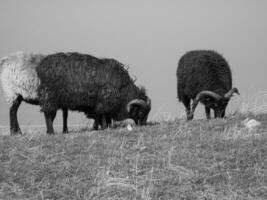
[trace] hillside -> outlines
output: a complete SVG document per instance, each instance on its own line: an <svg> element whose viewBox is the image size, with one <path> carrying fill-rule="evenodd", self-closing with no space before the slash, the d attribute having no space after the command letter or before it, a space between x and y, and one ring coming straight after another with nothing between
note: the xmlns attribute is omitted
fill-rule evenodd
<svg viewBox="0 0 267 200"><path fill-rule="evenodd" d="M152 123L145 127L134 127L132 131L128 131L124 126L103 131L89 131L84 128L77 128L71 133L67 135L58 134L51 136L45 134L45 130L40 128L27 130L25 135L12 137L0 135L0 199L86 199L90 200L101 199L105 200L121 199L156 200L179 199L187 200L196 199L208 200L221 199L267 199L267 115L248 116L262 122L256 129L249 130L241 123L248 115L235 115L227 119L205 120L194 120L190 122L179 119L170 122Z"/></svg>

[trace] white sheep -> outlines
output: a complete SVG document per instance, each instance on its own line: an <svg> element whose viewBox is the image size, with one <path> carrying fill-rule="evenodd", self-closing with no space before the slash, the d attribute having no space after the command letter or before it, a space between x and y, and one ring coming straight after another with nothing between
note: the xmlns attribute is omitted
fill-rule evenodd
<svg viewBox="0 0 267 200"><path fill-rule="evenodd" d="M5 57L0 60L0 77L4 94L7 102L10 107L10 129L11 135L13 135L21 133L17 118L17 111L22 101L35 105L39 105L38 93L38 89L40 82L36 72L36 67L39 63L45 56L40 54L28 54L21 52L17 52ZM63 110L63 132L68 132L67 127L67 120L68 110Z"/></svg>

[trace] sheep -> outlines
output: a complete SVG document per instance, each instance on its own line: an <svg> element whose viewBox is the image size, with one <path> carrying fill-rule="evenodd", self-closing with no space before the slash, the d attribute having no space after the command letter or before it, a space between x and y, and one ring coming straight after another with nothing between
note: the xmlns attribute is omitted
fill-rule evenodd
<svg viewBox="0 0 267 200"><path fill-rule="evenodd" d="M188 52L180 58L178 65L176 74L177 80L177 95L180 102L181 100L186 109L187 119L189 120L193 119L194 111L199 101L204 104L207 119L210 119L210 109L213 109L215 118L218 117L224 117L226 108L231 96L235 93L239 94L238 88L232 88L232 76L230 68L227 62L221 55L214 51L210 50L196 50ZM192 108L190 108L190 104L191 98L193 101Z"/></svg>
<svg viewBox="0 0 267 200"><path fill-rule="evenodd" d="M54 134L53 123L53 117L58 109L67 109L80 111L90 116L94 115L99 116L97 121L102 124L102 129L106 129L109 119L120 120L128 118L132 118L136 124L141 125L146 124L147 118L151 108L151 101L143 87L137 87L122 63L114 59L103 58L101 59L87 54L75 53L57 53L49 55L43 59L38 65L36 69L40 82L38 89L38 95L40 99L41 111L44 112L48 134Z"/></svg>
<svg viewBox="0 0 267 200"><path fill-rule="evenodd" d="M11 135L22 134L18 121L17 116L17 112L20 105L22 101L31 104L35 105L39 105L39 101L37 89L38 89L40 82L36 72L36 65L46 56L39 54L28 54L21 52L16 52L8 56L2 58L0 62L0 76L2 88L7 102L10 108L9 110L10 118L10 131ZM67 123L68 110L63 110L63 132L68 132Z"/></svg>

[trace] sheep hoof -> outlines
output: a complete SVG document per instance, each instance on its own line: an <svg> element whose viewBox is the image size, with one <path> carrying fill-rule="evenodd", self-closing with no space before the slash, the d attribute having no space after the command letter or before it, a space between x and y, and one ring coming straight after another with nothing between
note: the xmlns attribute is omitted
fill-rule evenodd
<svg viewBox="0 0 267 200"><path fill-rule="evenodd" d="M187 120L193 120L193 116L194 115L190 114L187 116Z"/></svg>
<svg viewBox="0 0 267 200"><path fill-rule="evenodd" d="M22 135L22 134L21 130L16 130L18 131L14 130L10 130L10 132L11 136L18 135Z"/></svg>

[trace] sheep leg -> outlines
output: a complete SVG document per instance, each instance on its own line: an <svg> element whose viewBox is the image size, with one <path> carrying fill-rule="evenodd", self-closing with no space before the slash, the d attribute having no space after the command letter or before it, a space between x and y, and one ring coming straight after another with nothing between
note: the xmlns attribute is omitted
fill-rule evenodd
<svg viewBox="0 0 267 200"><path fill-rule="evenodd" d="M99 125L100 121L100 116L98 116L100 115L96 116L95 121L94 119L93 130L98 130Z"/></svg>
<svg viewBox="0 0 267 200"><path fill-rule="evenodd" d="M17 112L20 105L22 101L22 97L20 96L18 96L15 100L10 108L10 131L11 135L13 135L22 134L18 123L17 116Z"/></svg>
<svg viewBox="0 0 267 200"><path fill-rule="evenodd" d="M56 112L55 111L52 115L51 113L51 116L52 121L53 123L56 116Z"/></svg>
<svg viewBox="0 0 267 200"><path fill-rule="evenodd" d="M68 133L67 121L68 115L68 109L63 109L63 133Z"/></svg>
<svg viewBox="0 0 267 200"><path fill-rule="evenodd" d="M96 117L94 122L93 127L94 130L98 130L99 125L100 125L102 130L108 127L111 123L111 118L107 117L104 115L100 115Z"/></svg>
<svg viewBox="0 0 267 200"><path fill-rule="evenodd" d="M102 131L103 130L107 128L107 124L106 115L102 115L101 121L102 125L101 123L102 127Z"/></svg>
<svg viewBox="0 0 267 200"><path fill-rule="evenodd" d="M218 111L214 110L214 117L217 118L223 118L225 115L225 109L224 111L216 110Z"/></svg>
<svg viewBox="0 0 267 200"><path fill-rule="evenodd" d="M111 117L107 116L106 119L107 125L110 129L112 126L112 121Z"/></svg>
<svg viewBox="0 0 267 200"><path fill-rule="evenodd" d="M184 98L183 103L185 107L187 118L189 121L190 119L190 108L191 110L190 105L190 99L188 98Z"/></svg>
<svg viewBox="0 0 267 200"><path fill-rule="evenodd" d="M95 119L93 126L93 130L98 130L98 126L99 124L97 119Z"/></svg>
<svg viewBox="0 0 267 200"><path fill-rule="evenodd" d="M194 112L198 104L198 102L195 98L193 101L191 110L188 116L187 117L188 120L192 120L194 115Z"/></svg>
<svg viewBox="0 0 267 200"><path fill-rule="evenodd" d="M210 108L205 106L205 108L206 118L209 119L211 118L210 113Z"/></svg>
<svg viewBox="0 0 267 200"><path fill-rule="evenodd" d="M223 110L221 114L221 117L224 118L225 116L225 110Z"/></svg>
<svg viewBox="0 0 267 200"><path fill-rule="evenodd" d="M214 110L214 118L218 118L219 116L218 111Z"/></svg>
<svg viewBox="0 0 267 200"><path fill-rule="evenodd" d="M54 117L55 119L56 111L51 111L53 112L46 112L44 113L46 122L47 130L47 134L54 134L53 121Z"/></svg>

